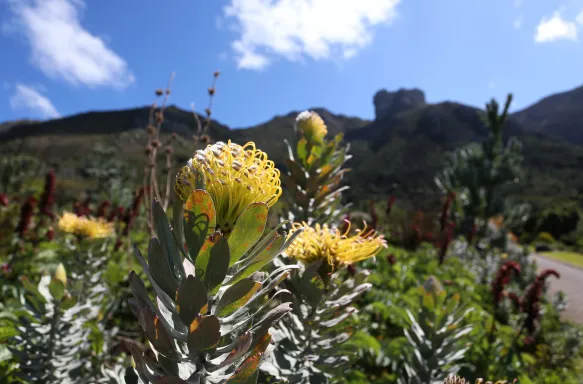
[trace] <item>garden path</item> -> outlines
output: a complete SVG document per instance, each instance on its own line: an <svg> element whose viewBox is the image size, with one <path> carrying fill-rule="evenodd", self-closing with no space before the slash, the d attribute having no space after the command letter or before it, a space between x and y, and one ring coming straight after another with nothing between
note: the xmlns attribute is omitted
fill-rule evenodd
<svg viewBox="0 0 583 384"><path fill-rule="evenodd" d="M550 283L549 288L551 295L558 291L562 291L567 294L568 305L563 318L583 325L583 270L572 266L562 262L553 260L537 254L533 254L532 257L537 263L539 270L548 269L555 269L561 276L560 280L552 277L549 280Z"/></svg>

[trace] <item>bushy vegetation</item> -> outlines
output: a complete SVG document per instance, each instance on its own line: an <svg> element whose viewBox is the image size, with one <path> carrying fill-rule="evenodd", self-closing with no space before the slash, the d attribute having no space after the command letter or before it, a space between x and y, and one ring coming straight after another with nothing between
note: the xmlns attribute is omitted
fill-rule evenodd
<svg viewBox="0 0 583 384"><path fill-rule="evenodd" d="M553 270L538 271L513 231L527 223L529 208L504 195L504 187L521 179L521 145L515 138L505 143L503 133L510 97L501 113L495 100L487 105L485 118L491 134L485 142L453 151L446 168L436 176L443 204L438 215L409 210L393 195L380 202L371 201L364 212L353 209L346 200L345 165L351 155L340 134L329 140L326 123L316 112L306 111L297 116L295 142L288 142L288 157L283 175L266 153L252 143L214 142L208 131L217 73L209 90L211 102L191 144L190 161L177 157L173 147L183 139L159 134L170 89L155 91L161 102L153 106L147 130L143 172L137 174L108 148L97 147L81 171L83 191L65 187L75 181L58 181L54 171L41 168L42 160L17 155L2 160L0 172L0 287L0 383L330 383L409 383L413 384L483 382L482 378L524 383L580 383L583 331L561 319L567 301L563 294L547 295L548 280L561 277ZM538 240L552 243L553 235L542 234Z"/></svg>

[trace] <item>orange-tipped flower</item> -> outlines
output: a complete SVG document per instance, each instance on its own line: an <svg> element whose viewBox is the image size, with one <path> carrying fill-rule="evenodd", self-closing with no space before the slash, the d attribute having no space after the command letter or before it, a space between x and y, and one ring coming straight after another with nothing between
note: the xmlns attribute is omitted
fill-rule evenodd
<svg viewBox="0 0 583 384"><path fill-rule="evenodd" d="M204 150L199 150L177 176L175 190L182 200L186 201L191 192L195 189L195 181L197 172L203 176L206 190L212 198L217 215L217 224L222 231L227 234L232 230L239 215L248 205L258 202L263 202L270 207L275 204L282 192L279 171L265 153L257 149L252 141L242 146L229 142L228 143L220 142L210 145Z"/></svg>
<svg viewBox="0 0 583 384"><path fill-rule="evenodd" d="M287 255L301 261L306 264L323 259L334 269L344 265L350 264L367 259L376 255L383 247L388 247L384 238L373 230L367 230L366 225L353 236L349 236L350 226L343 234L336 228L330 228L325 223L322 227L317 223L314 228L309 226L304 222L302 223L294 223L290 232L289 236L300 229L304 229L293 242L286 251Z"/></svg>

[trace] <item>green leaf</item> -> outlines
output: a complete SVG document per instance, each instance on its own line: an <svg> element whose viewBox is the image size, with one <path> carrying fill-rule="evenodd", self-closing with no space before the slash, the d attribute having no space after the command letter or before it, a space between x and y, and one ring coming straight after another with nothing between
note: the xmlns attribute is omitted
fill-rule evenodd
<svg viewBox="0 0 583 384"><path fill-rule="evenodd" d="M218 232L211 236L214 237L212 246L209 252L201 252L195 262L195 273L202 281L208 292L212 291L215 287L219 286L226 276L228 270L230 257L229 246L227 240Z"/></svg>
<svg viewBox="0 0 583 384"><path fill-rule="evenodd" d="M201 313L206 312L207 302L207 292L199 278L195 276L189 276L182 281L176 294L176 299L177 309L181 319L186 325L191 324L194 319Z"/></svg>
<svg viewBox="0 0 583 384"><path fill-rule="evenodd" d="M189 256L185 248L184 229L184 203L175 191L174 194L172 209L172 214L174 234L179 245L179 248L186 258Z"/></svg>
<svg viewBox="0 0 583 384"><path fill-rule="evenodd" d="M43 303L47 302L45 297L41 294L37 287L38 286L33 285L30 281L26 276L22 276L20 280L23 285L23 287L25 291L31 294Z"/></svg>
<svg viewBox="0 0 583 384"><path fill-rule="evenodd" d="M228 288L221 297L216 307L215 312L221 317L228 316L236 310L244 306L256 292L260 289L262 284L249 279L243 279Z"/></svg>
<svg viewBox="0 0 583 384"><path fill-rule="evenodd" d="M297 184L301 187L305 187L306 179L306 173L304 169L296 162L286 159L285 164L292 177L294 178Z"/></svg>
<svg viewBox="0 0 583 384"><path fill-rule="evenodd" d="M58 301L62 300L65 294L65 287L62 281L53 278L50 282L48 288L50 293L54 300Z"/></svg>
<svg viewBox="0 0 583 384"><path fill-rule="evenodd" d="M197 189L192 192L184 205L184 234L190 257L193 264L195 263L197 256L209 234L215 230L216 224L216 213L213 201L210 195L205 190Z"/></svg>
<svg viewBox="0 0 583 384"><path fill-rule="evenodd" d="M150 239L148 250L148 270L154 280L163 291L172 299L175 295L179 280L177 280L166 257L165 256L164 251L158 239L154 237Z"/></svg>
<svg viewBox="0 0 583 384"><path fill-rule="evenodd" d="M217 317L213 316L205 316L196 319L190 324L187 339L187 344L191 355L211 349L217 345L220 339L220 323Z"/></svg>
<svg viewBox="0 0 583 384"><path fill-rule="evenodd" d="M34 309L38 312L44 312L44 306L47 302L47 298L42 295L36 286L32 284L26 276L20 278L21 282L25 291L25 295L26 299Z"/></svg>
<svg viewBox="0 0 583 384"><path fill-rule="evenodd" d="M257 203L253 203L248 206L242 211L237 220L234 228L229 237L228 242L231 254L230 266L239 260L261 237L265 229L268 217L269 207L264 203L261 202Z"/></svg>
<svg viewBox="0 0 583 384"><path fill-rule="evenodd" d="M262 268L274 259L280 252L285 239L281 235L277 235L277 237L261 252L255 257L250 260L229 280L228 284L233 284L249 276Z"/></svg>
<svg viewBox="0 0 583 384"><path fill-rule="evenodd" d="M0 328L0 342L4 342L9 339L20 334L18 330L16 328L7 326L3 326L1 327Z"/></svg>
<svg viewBox="0 0 583 384"><path fill-rule="evenodd" d="M168 219L164 210L158 201L154 199L152 206L153 216L155 231L158 237L166 255L166 257L175 277L180 280L184 278L185 275L179 250L178 249L176 241L169 224Z"/></svg>
<svg viewBox="0 0 583 384"><path fill-rule="evenodd" d="M77 299L73 296L66 294L63 300L60 305L60 306L62 310L67 310L71 308L77 303Z"/></svg>
<svg viewBox="0 0 583 384"><path fill-rule="evenodd" d="M301 163L305 163L305 161L308 155L307 144L308 144L306 139L305 138L301 138L298 142L296 151L297 151L298 158Z"/></svg>

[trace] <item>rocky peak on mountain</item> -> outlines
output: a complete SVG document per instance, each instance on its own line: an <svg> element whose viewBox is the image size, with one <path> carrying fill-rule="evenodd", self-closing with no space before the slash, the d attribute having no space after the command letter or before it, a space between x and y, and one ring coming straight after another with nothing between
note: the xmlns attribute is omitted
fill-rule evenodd
<svg viewBox="0 0 583 384"><path fill-rule="evenodd" d="M373 102L375 109L375 120L383 119L385 117L411 109L426 105L426 101L424 92L417 88L411 89L407 89L401 88L394 92L390 92L384 89L381 90L376 93L373 98Z"/></svg>

